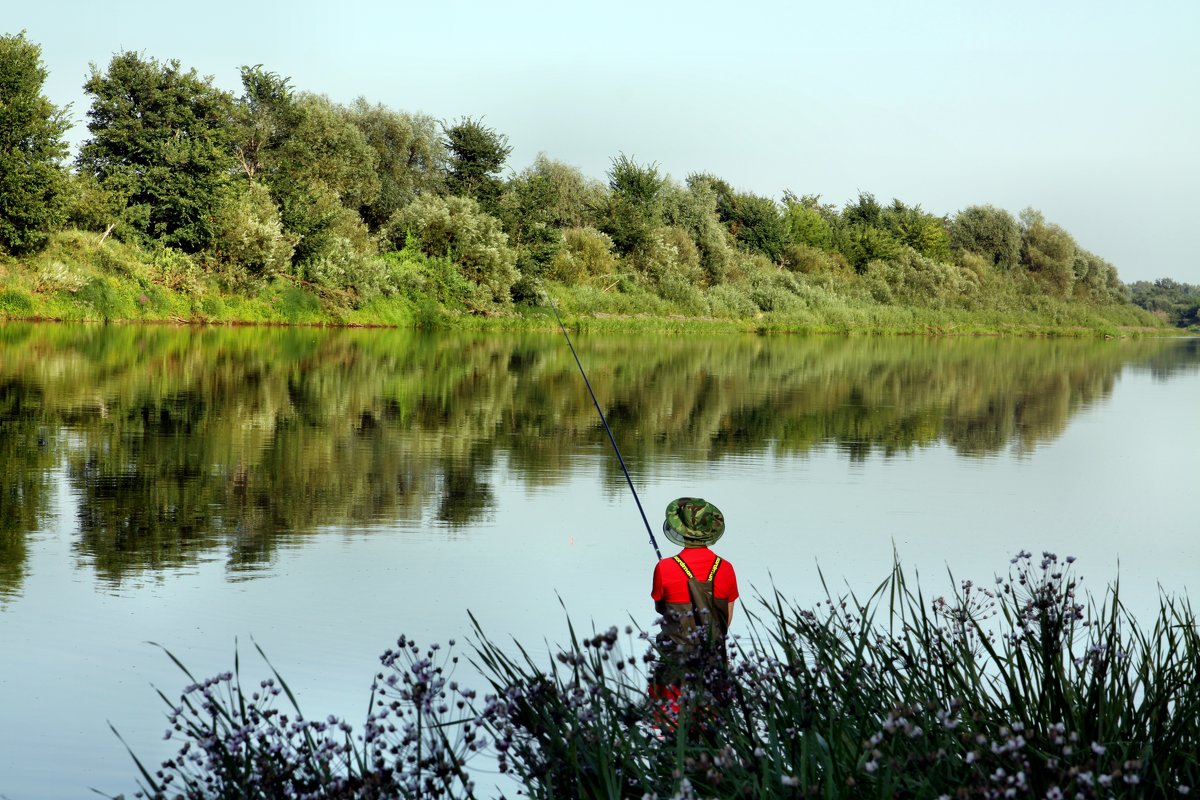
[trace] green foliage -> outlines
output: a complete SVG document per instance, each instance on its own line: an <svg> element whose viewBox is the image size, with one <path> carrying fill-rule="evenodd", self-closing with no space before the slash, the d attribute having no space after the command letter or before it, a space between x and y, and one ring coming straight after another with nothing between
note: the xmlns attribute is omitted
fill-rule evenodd
<svg viewBox="0 0 1200 800"><path fill-rule="evenodd" d="M868 265L864 277L869 289L876 300L885 303L900 303L919 306L942 307L972 295L979 287L973 273L961 269L957 266L934 260L906 247L892 259L871 261Z"/></svg>
<svg viewBox="0 0 1200 800"><path fill-rule="evenodd" d="M1200 328L1200 285L1192 285L1177 282L1166 277L1152 282L1146 281L1138 281L1129 286L1132 302L1138 306L1159 316L1177 327L1186 328Z"/></svg>
<svg viewBox="0 0 1200 800"><path fill-rule="evenodd" d="M0 252L23 253L43 247L49 231L58 227L64 220L66 175L61 163L68 150L63 137L70 125L64 111L56 107L41 93L47 74L41 60L41 47L27 40L23 33L0 36Z"/></svg>
<svg viewBox="0 0 1200 800"><path fill-rule="evenodd" d="M620 267L620 263L613 252L613 243L610 237L594 228L569 228L563 232L563 245L556 255L551 265L550 277L567 283L612 282Z"/></svg>
<svg viewBox="0 0 1200 800"><path fill-rule="evenodd" d="M250 278L265 278L286 272L290 266L293 252L299 237L285 232L278 210L268 189L261 183L251 182L244 191L223 206L216 218L214 241L212 247L216 258L244 271Z"/></svg>
<svg viewBox="0 0 1200 800"><path fill-rule="evenodd" d="M599 229L610 236L618 253L624 255L634 253L648 246L652 231L661 226L664 212L664 191L669 182L659 172L657 164L639 164L632 158L622 153L613 159L608 175L609 195L606 206L602 211Z"/></svg>
<svg viewBox="0 0 1200 800"><path fill-rule="evenodd" d="M0 290L0 313L10 317L20 317L30 314L33 309L33 304L29 295L21 290L13 289Z"/></svg>
<svg viewBox="0 0 1200 800"><path fill-rule="evenodd" d="M750 193L738 193L725 181L714 176L702 173L694 173L687 178L688 187L695 191L700 191L714 198L717 217L726 227L733 240L751 252L761 254L777 264L782 260L784 248L792 241L790 228L778 204L771 199Z"/></svg>
<svg viewBox="0 0 1200 800"><path fill-rule="evenodd" d="M735 254L731 244L730 237L717 212L717 192L710 183L699 181L688 185L686 189L673 185L666 187L664 221L669 225L685 230L691 238L697 250L700 264L705 274L705 282L709 285L718 284L726 279Z"/></svg>
<svg viewBox="0 0 1200 800"><path fill-rule="evenodd" d="M483 124L482 119L464 117L451 126L443 126L446 147L450 154L447 186L452 193L475 199L486 210L493 210L502 188L499 176L512 149L506 136Z"/></svg>
<svg viewBox="0 0 1200 800"><path fill-rule="evenodd" d="M1046 290L1059 297L1065 297L1070 294L1073 286L1076 242L1061 226L1047 222L1041 212L1031 208L1021 211L1021 263L1039 282Z"/></svg>
<svg viewBox="0 0 1200 800"><path fill-rule="evenodd" d="M363 98L358 98L349 108L349 118L363 134L367 143L375 151L379 190L374 199L363 204L360 209L361 216L371 230L377 230L387 223L395 212L423 193L441 193L444 189L449 156L445 143L440 137L436 121L426 115L394 111L381 105L371 105Z"/></svg>
<svg viewBox="0 0 1200 800"><path fill-rule="evenodd" d="M846 276L853 273L850 265L841 253L828 251L805 243L793 243L783 249L782 263L790 270L811 275L835 275Z"/></svg>
<svg viewBox="0 0 1200 800"><path fill-rule="evenodd" d="M278 293L278 309L283 318L289 321L296 322L310 321L317 318L322 307L319 298L299 286L287 286Z"/></svg>
<svg viewBox="0 0 1200 800"><path fill-rule="evenodd" d="M133 318L135 311L134 301L120 284L106 277L99 276L90 280L75 293L77 298L90 306L95 317L107 321Z"/></svg>
<svg viewBox="0 0 1200 800"><path fill-rule="evenodd" d="M493 303L506 304L510 302L510 289L519 277L515 253L508 245L507 238L496 219L482 211L474 200L464 197L422 196L396 214L385 230L385 236L394 243L407 242L409 236L414 237L425 255L450 259L477 288L475 303Z"/></svg>
<svg viewBox="0 0 1200 800"><path fill-rule="evenodd" d="M450 309L456 311L463 309L473 302L478 290L448 257L431 257L422 252L415 238L405 248L385 254L382 258L398 291L412 299L417 304L418 322L426 328L433 318L442 316L440 311L435 314L430 309Z"/></svg>
<svg viewBox="0 0 1200 800"><path fill-rule="evenodd" d="M919 205L910 207L898 199L894 199L892 205L883 211L882 216L883 225L896 241L931 259L942 261L949 261L951 257L950 243L945 220L922 211Z"/></svg>
<svg viewBox="0 0 1200 800"><path fill-rule="evenodd" d="M1004 269L1011 269L1019 263L1021 248L1021 231L1016 219L1007 211L988 205L970 206L956 214L950 226L950 245L956 251L971 252L983 257L990 265Z"/></svg>
<svg viewBox="0 0 1200 800"><path fill-rule="evenodd" d="M856 201L846 204L840 216L841 222L847 226L863 226L877 228L884 228L884 210L872 193L861 191Z"/></svg>
<svg viewBox="0 0 1200 800"><path fill-rule="evenodd" d="M242 67L243 96L238 101L238 155L246 176L267 186L278 208L285 234L296 239L292 262L300 266L326 258L341 259L348 241L365 257L372 253L358 210L372 205L380 193L380 179L376 169L379 156L355 121L356 115L321 96L293 92L288 80L258 67Z"/></svg>
<svg viewBox="0 0 1200 800"><path fill-rule="evenodd" d="M94 66L84 88L93 99L88 114L91 137L80 150L78 168L96 177L102 188L126 199L124 220L135 235L194 253L208 246L213 236L212 221L227 197L231 186L233 122L232 98L192 70L183 72L178 61L160 62L132 52L116 53L103 74Z"/></svg>
<svg viewBox="0 0 1200 800"><path fill-rule="evenodd" d="M790 241L795 244L828 250L833 248L833 224L831 220L837 218L831 207L821 206L818 195L808 195L798 198L788 191L784 197L785 210L784 215Z"/></svg>
<svg viewBox="0 0 1200 800"><path fill-rule="evenodd" d="M743 289L729 284L723 284L709 288L705 294L712 315L720 317L736 319L752 319L759 313L759 308Z"/></svg>
<svg viewBox="0 0 1200 800"><path fill-rule="evenodd" d="M686 230L674 227L660 227L650 233L645 245L637 255L635 261L644 275L661 290L671 286L670 291L677 295L684 292L682 286L688 286L697 292L704 281L704 272L701 266L699 251ZM699 295L688 291L689 302L694 306ZM663 296L670 298L664 291Z"/></svg>
<svg viewBox="0 0 1200 800"><path fill-rule="evenodd" d="M1119 280L1115 266L1106 260L1082 248L1077 248L1073 259L1073 295L1083 301L1102 303L1127 303L1130 299L1127 291Z"/></svg>
<svg viewBox="0 0 1200 800"><path fill-rule="evenodd" d="M778 263L782 260L785 247L791 242L789 227L774 200L747 193L735 195L731 219L728 220L731 232L738 243L746 247L752 252L763 254L773 262Z"/></svg>
<svg viewBox="0 0 1200 800"><path fill-rule="evenodd" d="M127 231L127 226L121 226L127 199L123 193L103 186L95 175L85 172L76 171L69 174L67 185L68 202L67 221L70 226L80 230L106 232L119 228L119 235L128 233L127 238L137 238L136 232Z"/></svg>
<svg viewBox="0 0 1200 800"><path fill-rule="evenodd" d="M859 274L865 272L869 263L878 260L888 260L898 257L904 248L887 231L875 226L857 222L838 226L834 233L834 243L836 248Z"/></svg>

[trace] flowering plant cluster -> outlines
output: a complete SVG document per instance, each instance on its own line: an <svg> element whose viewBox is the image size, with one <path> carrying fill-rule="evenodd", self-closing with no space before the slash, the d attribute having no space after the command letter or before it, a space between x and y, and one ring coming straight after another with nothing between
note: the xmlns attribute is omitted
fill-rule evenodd
<svg viewBox="0 0 1200 800"><path fill-rule="evenodd" d="M189 686L171 707L169 736L183 740L179 753L153 772L141 767L143 795L158 798L467 798L504 795L478 787L498 782L529 798L870 798L1151 798L1187 796L1200 778L1200 635L1188 603L1164 596L1152 628L1139 627L1110 588L1099 604L1080 596L1071 558L1020 552L991 589L963 580L951 595L929 601L909 586L899 565L867 600L830 595L813 609L798 608L775 594L750 616L749 632L686 662L677 692L662 694L662 663L674 656L648 634L629 627L580 636L571 626L569 643L545 660L500 646L475 625L470 664L490 685L480 694L455 682L453 648L421 647L403 636L384 656L372 689L371 710L360 733L340 719L307 720L278 672L246 691L236 670Z"/></svg>

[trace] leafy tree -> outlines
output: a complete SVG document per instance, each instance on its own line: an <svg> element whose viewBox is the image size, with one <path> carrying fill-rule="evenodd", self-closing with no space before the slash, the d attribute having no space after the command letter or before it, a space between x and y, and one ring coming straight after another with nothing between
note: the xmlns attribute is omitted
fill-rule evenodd
<svg viewBox="0 0 1200 800"><path fill-rule="evenodd" d="M1081 300L1105 303L1129 301L1123 291L1123 287L1118 278L1116 267L1106 260L1082 248L1077 248L1073 262L1073 288L1075 296Z"/></svg>
<svg viewBox="0 0 1200 800"><path fill-rule="evenodd" d="M609 198L598 229L610 236L618 253L627 255L649 247L651 232L661 226L663 221L664 191L668 184L667 179L659 173L657 163L640 164L626 154L621 154L613 160L608 172Z"/></svg>
<svg viewBox="0 0 1200 800"><path fill-rule="evenodd" d="M843 255L858 273L864 273L869 263L877 260L888 261L898 258L903 250L903 246L889 230L883 207L872 194L863 192L859 194L857 200L846 204L838 218L834 230L834 248Z"/></svg>
<svg viewBox="0 0 1200 800"><path fill-rule="evenodd" d="M784 193L784 217L789 233L790 240L794 243L828 250L833 248L833 220L836 220L836 213L832 206L821 205L819 195L806 195L800 198L789 191Z"/></svg>
<svg viewBox="0 0 1200 800"><path fill-rule="evenodd" d="M453 194L475 198L485 210L492 210L502 188L499 176L512 149L506 136L483 124L482 120L464 117L452 126L443 126L446 146L450 154L448 180L448 187Z"/></svg>
<svg viewBox="0 0 1200 800"><path fill-rule="evenodd" d="M88 114L91 137L81 148L77 166L97 179L101 187L126 199L123 217L128 232L193 253L205 248L213 238L213 220L230 193L232 171L234 167L232 97L192 70L184 72L176 59L163 63L128 51L113 56L106 73L93 66L84 88L93 99Z"/></svg>
<svg viewBox="0 0 1200 800"><path fill-rule="evenodd" d="M394 111L378 104L372 105L360 97L349 108L349 118L362 133L367 143L375 151L379 191L375 198L360 209L361 216L372 230L377 230L387 222L395 212L423 193L441 193L444 189L449 156L445 143L440 137L436 122L430 116Z"/></svg>
<svg viewBox="0 0 1200 800"><path fill-rule="evenodd" d="M790 242L790 231L777 203L772 199L748 193L735 195L734 214L731 230L738 242L754 252L762 253L775 262L779 262L783 255L784 249Z"/></svg>
<svg viewBox="0 0 1200 800"><path fill-rule="evenodd" d="M1076 244L1070 234L1058 225L1047 222L1041 212L1031 208L1021 211L1021 264L1045 287L1056 295L1064 297L1070 293L1073 285Z"/></svg>
<svg viewBox="0 0 1200 800"><path fill-rule="evenodd" d="M841 221L848 226L860 225L878 228L884 228L883 207L870 192L860 192L856 201L846 204L841 213Z"/></svg>
<svg viewBox="0 0 1200 800"><path fill-rule="evenodd" d="M216 256L251 277L266 277L287 272L298 237L285 233L278 209L265 185L258 182L252 182L245 191L223 207L216 220L216 236L212 247Z"/></svg>
<svg viewBox="0 0 1200 800"><path fill-rule="evenodd" d="M919 205L909 207L898 199L894 199L891 206L885 209L880 216L883 225L896 241L911 248L925 257L945 262L950 260L951 256L949 237L944 219L922 211Z"/></svg>
<svg viewBox="0 0 1200 800"><path fill-rule="evenodd" d="M1163 278L1153 282L1145 281L1135 282L1128 287L1132 302L1140 307L1152 312L1176 326L1185 328L1200 326L1200 285L1191 285L1178 282L1168 278Z"/></svg>
<svg viewBox="0 0 1200 800"><path fill-rule="evenodd" d="M606 286L614 282L620 265L613 252L613 243L610 237L593 227L565 229L563 246L558 251L551 265L551 274L558 280L575 283L590 282L593 278L604 282Z"/></svg>
<svg viewBox="0 0 1200 800"><path fill-rule="evenodd" d="M542 275L554 260L562 244L564 230L586 226L589 219L591 207L603 194L603 187L586 179L578 169L550 159L544 154L538 154L533 164L509 180L498 203L498 215L513 247L518 253L518 267L524 278L535 280Z"/></svg>
<svg viewBox="0 0 1200 800"><path fill-rule="evenodd" d="M735 241L752 252L760 253L777 262L782 259L784 248L791 242L790 229L778 205L772 199L749 193L735 192L726 181L708 174L694 173L688 177L688 185L695 190L703 187L715 195L717 215Z"/></svg>
<svg viewBox="0 0 1200 800"><path fill-rule="evenodd" d="M966 207L956 215L949 228L950 242L952 250L972 252L984 257L990 265L1004 269L1011 269L1019 263L1021 248L1021 231L1016 219L1008 211L988 205Z"/></svg>
<svg viewBox="0 0 1200 800"><path fill-rule="evenodd" d="M369 250L371 244L357 210L374 202L381 188L376 169L378 156L348 111L322 96L293 92L288 80L258 67L242 67L243 95L238 102L238 153L245 174L266 184L278 208L284 231L296 240L293 262L299 266L344 251L348 245L360 251Z"/></svg>
<svg viewBox="0 0 1200 800"><path fill-rule="evenodd" d="M863 273L870 262L877 260L890 260L898 257L904 248L901 244L884 229L863 223L851 224L840 223L834 230L834 247L859 274Z"/></svg>
<svg viewBox="0 0 1200 800"><path fill-rule="evenodd" d="M61 163L67 148L62 138L69 125L64 111L55 107L41 92L47 73L42 64L40 47L26 39L23 33L0 37L0 250L19 253L39 248L46 240L48 232L64 220L66 175Z"/></svg>
<svg viewBox="0 0 1200 800"><path fill-rule="evenodd" d="M686 188L671 186L666 190L664 220L667 224L686 231L694 244L708 284L715 285L726 280L734 255L730 237L717 212L717 193L712 184L702 181L691 183Z"/></svg>

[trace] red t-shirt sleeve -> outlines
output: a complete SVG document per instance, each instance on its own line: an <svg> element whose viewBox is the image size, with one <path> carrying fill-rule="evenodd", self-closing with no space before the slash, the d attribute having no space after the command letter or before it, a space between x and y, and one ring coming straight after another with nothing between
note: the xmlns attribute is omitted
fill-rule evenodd
<svg viewBox="0 0 1200 800"><path fill-rule="evenodd" d="M653 573L651 598L656 602L664 598L665 588L662 575L663 563L660 561L656 566Z"/></svg>
<svg viewBox="0 0 1200 800"><path fill-rule="evenodd" d="M732 601L738 599L739 595L735 571L732 564L727 561L723 561L714 578L713 592L715 597L722 598Z"/></svg>

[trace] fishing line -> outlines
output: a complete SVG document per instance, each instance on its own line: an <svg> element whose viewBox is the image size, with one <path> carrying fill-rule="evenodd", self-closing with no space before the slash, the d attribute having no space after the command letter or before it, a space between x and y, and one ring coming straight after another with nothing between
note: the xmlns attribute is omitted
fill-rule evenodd
<svg viewBox="0 0 1200 800"><path fill-rule="evenodd" d="M558 322L581 374L605 430L607 434L636 503L649 536L649 541L660 561L662 556L658 545L628 470L618 447L611 429L602 411L592 387L564 324L552 299L547 297L550 306Z"/></svg>

